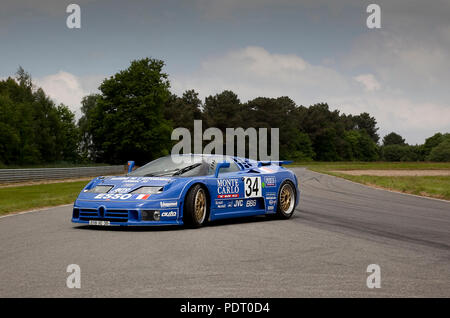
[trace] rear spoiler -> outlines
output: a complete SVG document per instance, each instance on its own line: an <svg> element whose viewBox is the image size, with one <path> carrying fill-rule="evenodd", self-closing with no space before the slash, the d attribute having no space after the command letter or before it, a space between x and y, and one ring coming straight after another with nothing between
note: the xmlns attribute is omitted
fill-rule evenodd
<svg viewBox="0 0 450 318"><path fill-rule="evenodd" d="M277 166L287 165L293 163L293 161L288 161L284 160L282 161L258 161L257 165L258 167L272 165L279 165Z"/></svg>

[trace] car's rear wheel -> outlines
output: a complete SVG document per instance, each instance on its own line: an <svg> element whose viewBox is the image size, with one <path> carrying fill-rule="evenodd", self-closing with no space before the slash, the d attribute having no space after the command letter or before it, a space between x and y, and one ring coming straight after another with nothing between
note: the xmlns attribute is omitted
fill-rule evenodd
<svg viewBox="0 0 450 318"><path fill-rule="evenodd" d="M280 187L280 190L278 195L277 210L277 215L281 218L286 219L290 218L293 214L295 205L296 196L293 184L289 181L284 181Z"/></svg>
<svg viewBox="0 0 450 318"><path fill-rule="evenodd" d="M202 226L206 223L208 215L208 199L206 191L200 184L198 184L191 188L186 196L183 214L183 220L186 225L196 227Z"/></svg>

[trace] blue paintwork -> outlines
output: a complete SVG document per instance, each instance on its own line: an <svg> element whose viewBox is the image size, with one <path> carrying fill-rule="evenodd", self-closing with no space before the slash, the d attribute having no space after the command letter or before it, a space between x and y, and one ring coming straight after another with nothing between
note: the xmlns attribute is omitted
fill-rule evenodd
<svg viewBox="0 0 450 318"><path fill-rule="evenodd" d="M105 219L110 220L111 225L131 226L136 225L150 226L161 225L183 225L183 205L186 194L191 187L198 183L204 185L208 193L208 202L210 206L209 220L214 220L276 213L278 193L280 186L285 180L289 180L294 184L296 191L296 198L295 207L299 204L300 193L297 179L293 172L281 166L289 162L263 163L237 157L231 157L241 170L236 172L220 173L218 177L214 175L197 177L128 177L124 176L112 177L98 177L89 182L79 195L74 203L74 211L78 208L79 218L72 217L72 222L88 224L90 219L101 220ZM262 195L254 198L246 198L244 186L244 179L248 177L259 177L261 182ZM138 199L139 195L128 193L142 186L162 186L164 190L158 194L152 194L146 199ZM159 210L161 216L159 221L141 221L141 210ZM100 185L110 185L114 187L105 194L86 192L91 188ZM118 189L126 189L124 193L112 193ZM166 212L172 212L168 217Z"/></svg>

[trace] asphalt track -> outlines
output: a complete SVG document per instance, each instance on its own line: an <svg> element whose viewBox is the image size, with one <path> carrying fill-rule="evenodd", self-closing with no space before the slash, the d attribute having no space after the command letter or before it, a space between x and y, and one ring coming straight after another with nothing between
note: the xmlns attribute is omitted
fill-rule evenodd
<svg viewBox="0 0 450 318"><path fill-rule="evenodd" d="M169 228L92 228L70 223L71 207L67 206L31 213L0 218L0 297L253 297L450 297L450 203L373 189L344 180L296 168L302 191L301 202L292 219L283 221L260 217L214 223L199 229ZM81 289L66 288L67 269L68 264L78 264L81 268ZM368 264L378 264L381 269L381 289L369 289L366 285Z"/></svg>

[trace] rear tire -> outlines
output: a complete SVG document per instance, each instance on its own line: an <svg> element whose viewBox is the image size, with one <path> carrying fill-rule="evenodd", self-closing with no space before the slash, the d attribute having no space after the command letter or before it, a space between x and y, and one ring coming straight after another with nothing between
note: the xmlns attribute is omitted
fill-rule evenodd
<svg viewBox="0 0 450 318"><path fill-rule="evenodd" d="M185 198L183 216L183 220L186 225L192 227L199 227L205 224L208 218L209 208L207 193L205 189L202 185L198 184L192 187L188 192Z"/></svg>
<svg viewBox="0 0 450 318"><path fill-rule="evenodd" d="M295 188L292 182L288 181L284 181L281 185L278 195L277 207L277 211L276 215L282 219L289 219L293 215L295 206L296 195Z"/></svg>

